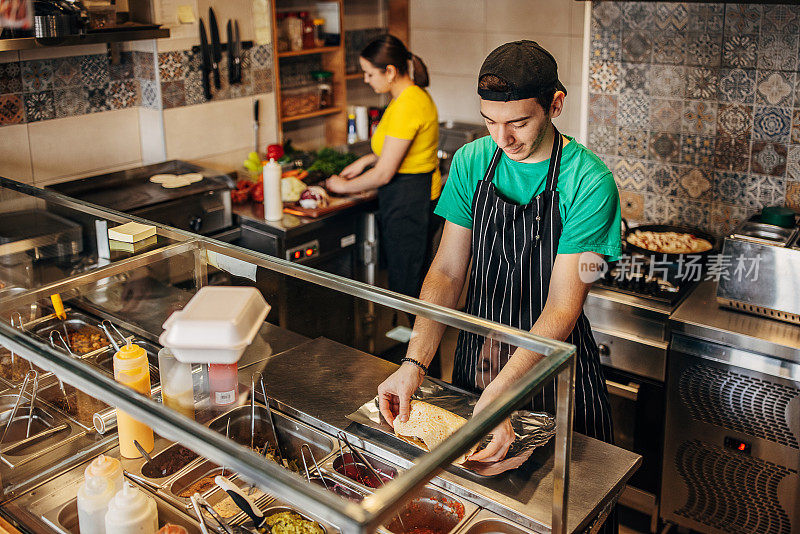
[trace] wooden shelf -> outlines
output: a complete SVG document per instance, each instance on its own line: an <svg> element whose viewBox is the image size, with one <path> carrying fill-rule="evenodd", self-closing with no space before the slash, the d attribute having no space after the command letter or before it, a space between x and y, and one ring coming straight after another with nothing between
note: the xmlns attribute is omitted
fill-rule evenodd
<svg viewBox="0 0 800 534"><path fill-rule="evenodd" d="M0 52L32 49L39 48L47 48L104 43L114 43L150 39L168 38L170 34L169 28L161 28L156 25L146 24L129 23L118 27L112 30L100 30L78 35L72 35L59 38L47 38L39 39L32 37L0 39Z"/></svg>
<svg viewBox="0 0 800 534"><path fill-rule="evenodd" d="M334 107L332 108L327 108L308 113L297 115L290 116L281 118L281 122L283 123L302 120L311 118L320 117L336 114L341 112L341 107Z"/></svg>
<svg viewBox="0 0 800 534"><path fill-rule="evenodd" d="M307 55L324 53L335 52L339 51L341 47L337 46L328 46L330 47L325 47L310 49L306 49L295 51L279 52L277 56L281 58L286 57L294 57Z"/></svg>
<svg viewBox="0 0 800 534"><path fill-rule="evenodd" d="M355 73L351 74L346 74L345 77L346 80L363 80L363 73Z"/></svg>

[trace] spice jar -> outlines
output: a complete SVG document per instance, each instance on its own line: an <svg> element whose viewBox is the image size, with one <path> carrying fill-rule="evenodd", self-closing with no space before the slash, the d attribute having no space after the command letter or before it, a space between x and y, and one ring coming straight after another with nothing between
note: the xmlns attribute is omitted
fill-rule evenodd
<svg viewBox="0 0 800 534"><path fill-rule="evenodd" d="M286 34L289 44L289 49L292 51L298 51L303 49L303 23L297 13L288 13L284 21L285 34Z"/></svg>
<svg viewBox="0 0 800 534"><path fill-rule="evenodd" d="M313 22L307 10L300 13L300 18L302 22L302 43L303 49L312 49L316 47L314 28Z"/></svg>
<svg viewBox="0 0 800 534"><path fill-rule="evenodd" d="M331 81L333 73L329 71L312 71L311 74L312 78L318 83L319 101L319 108L322 109L330 107L333 105L333 93Z"/></svg>
<svg viewBox="0 0 800 534"><path fill-rule="evenodd" d="M316 47L325 47L325 36L324 29L325 19L317 18L313 20L314 31L314 35L315 43Z"/></svg>

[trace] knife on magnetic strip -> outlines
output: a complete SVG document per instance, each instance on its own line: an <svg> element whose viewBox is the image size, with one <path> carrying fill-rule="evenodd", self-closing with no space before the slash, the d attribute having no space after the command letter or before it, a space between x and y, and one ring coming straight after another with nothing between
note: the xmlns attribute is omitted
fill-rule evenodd
<svg viewBox="0 0 800 534"><path fill-rule="evenodd" d="M234 20L234 38L235 60L235 77L236 83L242 83L242 47L240 33L240 29L239 25L238 20Z"/></svg>
<svg viewBox="0 0 800 534"><path fill-rule="evenodd" d="M221 80L219 67L222 57L222 50L217 21L213 8L209 7L209 27L211 43L212 57L212 68L214 75L214 84L217 89L221 89Z"/></svg>
<svg viewBox="0 0 800 534"><path fill-rule="evenodd" d="M235 46L233 32L232 21L229 19L226 26L226 32L227 44L226 46L228 54L228 74L229 84L232 85L236 83L235 64Z"/></svg>
<svg viewBox="0 0 800 534"><path fill-rule="evenodd" d="M210 100L212 96L210 84L210 75L212 68L212 61L211 52L206 33L205 25L201 17L199 23L200 44L202 59L202 81L205 99Z"/></svg>

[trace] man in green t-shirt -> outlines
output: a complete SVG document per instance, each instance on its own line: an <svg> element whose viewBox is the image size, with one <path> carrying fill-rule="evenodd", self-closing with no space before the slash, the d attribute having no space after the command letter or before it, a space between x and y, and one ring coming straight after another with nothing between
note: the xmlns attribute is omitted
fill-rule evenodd
<svg viewBox="0 0 800 534"><path fill-rule="evenodd" d="M420 299L455 308L471 263L466 312L577 346L574 430L608 442L613 442L608 397L591 328L582 308L592 281L581 275L581 265L603 266L603 259L616 260L621 252L619 195L611 173L599 158L572 138L560 134L551 121L562 112L567 91L558 79L556 62L550 53L533 41L518 41L496 48L484 61L478 79L479 108L491 135L465 145L455 155L436 212L447 220L439 250L425 280ZM455 357L454 384L482 393L474 411L481 411L544 356L461 331ZM379 387L381 411L388 421L408 418L410 396L418 387L442 337L444 326L418 317L404 364ZM471 456L470 460L490 462L504 458L515 436L508 420L495 429L489 446ZM554 386L534 398L534 408L554 411Z"/></svg>

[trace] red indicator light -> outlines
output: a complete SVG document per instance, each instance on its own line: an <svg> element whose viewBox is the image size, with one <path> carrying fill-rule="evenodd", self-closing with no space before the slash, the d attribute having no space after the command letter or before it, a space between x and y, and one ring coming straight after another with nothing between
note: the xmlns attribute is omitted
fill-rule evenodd
<svg viewBox="0 0 800 534"><path fill-rule="evenodd" d="M306 256L309 256L313 255L314 251L312 248L308 248L307 250L306 248Z"/></svg>
<svg viewBox="0 0 800 534"><path fill-rule="evenodd" d="M746 449L746 444L744 443L740 443L738 447L738 450L743 451L747 450Z"/></svg>
<svg viewBox="0 0 800 534"><path fill-rule="evenodd" d="M296 251L294 254L294 258L297 259L299 259L301 256L301 251Z"/></svg>

